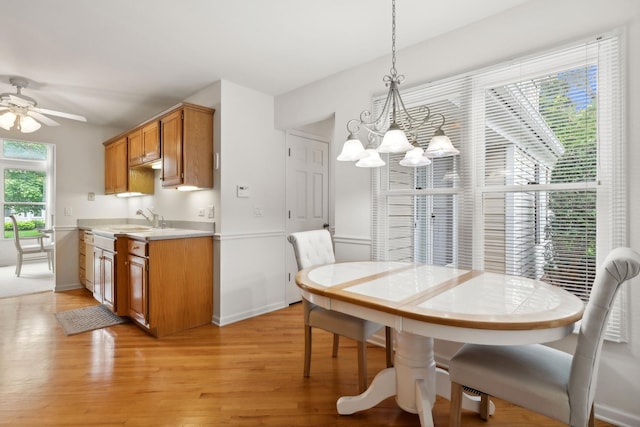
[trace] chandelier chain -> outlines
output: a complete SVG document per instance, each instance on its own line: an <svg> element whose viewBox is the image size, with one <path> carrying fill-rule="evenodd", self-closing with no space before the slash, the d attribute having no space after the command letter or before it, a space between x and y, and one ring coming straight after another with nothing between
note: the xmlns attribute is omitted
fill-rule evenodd
<svg viewBox="0 0 640 427"><path fill-rule="evenodd" d="M392 66L390 72L391 76L394 77L397 75L396 64L396 15L395 0L392 0Z"/></svg>

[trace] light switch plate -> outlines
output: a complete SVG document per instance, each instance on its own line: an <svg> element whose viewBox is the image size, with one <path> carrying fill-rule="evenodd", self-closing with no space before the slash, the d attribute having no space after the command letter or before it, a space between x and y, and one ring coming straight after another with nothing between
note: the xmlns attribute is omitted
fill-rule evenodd
<svg viewBox="0 0 640 427"><path fill-rule="evenodd" d="M249 187L248 185L237 185L237 197L240 198L247 198L250 196Z"/></svg>

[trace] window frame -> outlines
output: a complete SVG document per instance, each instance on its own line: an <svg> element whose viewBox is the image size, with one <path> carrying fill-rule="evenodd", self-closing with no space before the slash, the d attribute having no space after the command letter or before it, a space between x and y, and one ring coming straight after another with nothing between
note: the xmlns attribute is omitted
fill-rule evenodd
<svg viewBox="0 0 640 427"><path fill-rule="evenodd" d="M39 205L44 206L45 214L45 228L51 228L53 215L53 184L54 180L53 161L53 152L54 146L51 144L7 138L0 138L0 199L4 213L5 205ZM7 202L5 199L5 171L11 169L39 172L45 172L45 193L43 202ZM47 150L47 156L46 160L9 158L4 156L4 147L5 141L22 142L27 143L40 144L46 146ZM6 238L4 231L0 237L0 240L13 240L13 237Z"/></svg>
<svg viewBox="0 0 640 427"><path fill-rule="evenodd" d="M628 142L624 137L624 34L620 29L607 34L500 64L409 89L402 94L407 107L433 103L444 95L440 86L452 89L445 96L466 98L456 94L454 88L459 80L459 87L469 89L470 96L466 106L461 101L463 132L458 143L461 154L455 164L462 177L460 185L445 189L437 188L406 190L398 190L388 187L390 161L382 168L372 171L372 259L387 259L389 243L388 221L388 202L398 196L428 196L440 194L452 194L457 204L465 205L462 210L454 207L453 233L457 235L470 233L465 240L472 248L459 248L460 240L454 236L454 258L457 262L462 249L470 252L471 269L485 269L485 218L483 210L483 200L486 194L498 191L515 195L524 190L522 185L486 185L485 180L485 141L483 137L485 126L485 88L501 84L523 81L527 79L564 70L571 66L584 66L593 62L574 56L563 56L563 52L584 45L586 49L599 49L600 43L614 43L615 58L597 56L598 74L598 152L597 175L595 182L535 184L526 187L539 197L544 191L561 190L596 190L596 265L600 265L611 249L627 244L627 228L626 205L628 196L624 158L625 147ZM610 321L616 324L610 329L607 340L625 342L628 338L628 287L624 286L615 302ZM550 68L547 62L536 63L535 59L555 54L555 68ZM382 96L373 99L374 115L379 109ZM600 93L605 90L611 91L605 95ZM612 206L618 209L612 215Z"/></svg>

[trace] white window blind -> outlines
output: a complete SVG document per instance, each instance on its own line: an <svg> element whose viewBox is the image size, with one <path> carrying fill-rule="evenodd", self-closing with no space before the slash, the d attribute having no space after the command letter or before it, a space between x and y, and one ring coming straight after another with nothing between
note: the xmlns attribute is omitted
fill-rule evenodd
<svg viewBox="0 0 640 427"><path fill-rule="evenodd" d="M373 172L373 206L372 255L374 259L407 260L491 271L540 279L561 287L587 302L597 267L612 248L627 244L626 196L624 162L621 36L610 34L589 41L411 89L401 92L406 104L416 115L425 104L434 112L443 113L447 119L445 131L461 154L455 157L435 159L431 165L415 169L399 166L400 155L388 155L387 166ZM608 340L626 341L625 289L619 296L610 319ZM433 127L422 132L418 141L425 149L433 132ZM382 99L374 99L374 113L381 108Z"/></svg>

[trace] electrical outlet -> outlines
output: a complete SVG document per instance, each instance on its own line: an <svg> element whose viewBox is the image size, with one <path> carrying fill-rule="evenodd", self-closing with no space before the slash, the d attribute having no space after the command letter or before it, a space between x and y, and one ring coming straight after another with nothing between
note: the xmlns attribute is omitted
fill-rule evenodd
<svg viewBox="0 0 640 427"><path fill-rule="evenodd" d="M73 212L72 207L65 207L64 210L64 216L72 216Z"/></svg>
<svg viewBox="0 0 640 427"><path fill-rule="evenodd" d="M198 211L198 216L203 217L205 216L205 208L199 208Z"/></svg>
<svg viewBox="0 0 640 427"><path fill-rule="evenodd" d="M215 216L215 207L213 205L209 205L208 208L208 218L214 218Z"/></svg>

